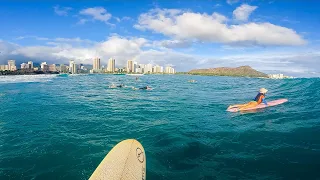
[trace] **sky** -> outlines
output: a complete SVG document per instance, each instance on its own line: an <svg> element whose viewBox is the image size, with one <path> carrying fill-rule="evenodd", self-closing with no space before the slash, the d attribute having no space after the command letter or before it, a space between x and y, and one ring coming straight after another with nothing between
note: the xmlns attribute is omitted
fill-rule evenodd
<svg viewBox="0 0 320 180"><path fill-rule="evenodd" d="M10 59L15 59L17 64L28 61L53 63L58 64L63 63L68 64L69 60L74 60L78 63L91 64L94 57L100 57L103 65L107 64L108 58L116 58L116 67L124 67L127 60L134 60L142 64L150 63L163 66L172 66L180 72L198 68L233 67L248 65L260 71L268 73L282 73L299 77L320 77L320 36L318 32L320 28L320 1L314 0L307 1L257 0L157 0L141 0L137 1L129 0L99 0L58 1L49 0L43 1L27 0L2 0L0 4L0 64L5 64Z"/></svg>

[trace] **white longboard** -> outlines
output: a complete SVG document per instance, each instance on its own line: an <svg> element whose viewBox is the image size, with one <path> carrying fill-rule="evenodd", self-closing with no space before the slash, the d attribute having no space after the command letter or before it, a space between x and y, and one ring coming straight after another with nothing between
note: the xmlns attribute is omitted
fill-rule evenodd
<svg viewBox="0 0 320 180"><path fill-rule="evenodd" d="M90 180L146 180L146 159L145 152L143 147L137 140L133 139L127 139L119 143L114 147L112 149L106 156L99 165L93 173L89 179Z"/></svg>

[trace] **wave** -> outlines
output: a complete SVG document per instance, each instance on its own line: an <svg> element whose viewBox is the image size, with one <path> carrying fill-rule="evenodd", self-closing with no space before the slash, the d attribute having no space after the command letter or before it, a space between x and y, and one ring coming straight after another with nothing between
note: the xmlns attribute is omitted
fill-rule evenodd
<svg viewBox="0 0 320 180"><path fill-rule="evenodd" d="M52 75L46 75L41 74L43 75L22 75L4 76L0 76L0 84L15 83L33 82L43 82L50 81L57 76L56 74Z"/></svg>

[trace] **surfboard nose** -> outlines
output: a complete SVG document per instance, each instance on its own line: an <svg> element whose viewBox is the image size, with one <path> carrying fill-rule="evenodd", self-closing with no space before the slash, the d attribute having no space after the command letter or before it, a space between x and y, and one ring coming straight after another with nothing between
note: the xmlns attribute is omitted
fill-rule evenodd
<svg viewBox="0 0 320 180"><path fill-rule="evenodd" d="M146 179L146 157L144 149L140 142L134 139L128 139L122 141L115 146L111 150L102 161L93 173L89 179L92 180L142 180Z"/></svg>

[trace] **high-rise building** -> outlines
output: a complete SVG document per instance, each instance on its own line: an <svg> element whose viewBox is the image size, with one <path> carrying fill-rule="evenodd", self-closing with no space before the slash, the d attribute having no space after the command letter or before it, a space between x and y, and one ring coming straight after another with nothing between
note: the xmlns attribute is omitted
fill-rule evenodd
<svg viewBox="0 0 320 180"><path fill-rule="evenodd" d="M15 71L16 69L15 60L8 60L8 69L11 71Z"/></svg>
<svg viewBox="0 0 320 180"><path fill-rule="evenodd" d="M152 73L153 72L152 68L153 70L152 64L148 63L150 64L147 64L145 69L144 72L145 73Z"/></svg>
<svg viewBox="0 0 320 180"><path fill-rule="evenodd" d="M57 71L56 66L55 64L51 64L50 66L49 64L49 71L53 72Z"/></svg>
<svg viewBox="0 0 320 180"><path fill-rule="evenodd" d="M138 73L137 72L138 65L137 62L133 61L133 65L132 70L134 73Z"/></svg>
<svg viewBox="0 0 320 180"><path fill-rule="evenodd" d="M28 64L24 63L21 64L21 69L29 69Z"/></svg>
<svg viewBox="0 0 320 180"><path fill-rule="evenodd" d="M165 73L168 73L169 75L171 67L170 66L166 66L168 67L165 67Z"/></svg>
<svg viewBox="0 0 320 180"><path fill-rule="evenodd" d="M108 60L107 71L110 72L115 72L115 59L111 58Z"/></svg>
<svg viewBox="0 0 320 180"><path fill-rule="evenodd" d="M137 69L136 67L136 73L142 73L142 69L138 67Z"/></svg>
<svg viewBox="0 0 320 180"><path fill-rule="evenodd" d="M158 65L157 65L153 67L153 73L162 73L163 69L164 68Z"/></svg>
<svg viewBox="0 0 320 180"><path fill-rule="evenodd" d="M145 73L145 69L146 65L142 64L139 64L138 67L139 68L141 69L141 73Z"/></svg>
<svg viewBox="0 0 320 180"><path fill-rule="evenodd" d="M94 58L93 61L93 71L100 71L101 70L100 59L101 58Z"/></svg>
<svg viewBox="0 0 320 180"><path fill-rule="evenodd" d="M66 73L67 71L67 66L63 65L65 64L60 64L60 68L59 71L63 73Z"/></svg>
<svg viewBox="0 0 320 180"><path fill-rule="evenodd" d="M133 69L133 61L132 60L128 60L127 63L127 73L131 73L134 72Z"/></svg>
<svg viewBox="0 0 320 180"><path fill-rule="evenodd" d="M72 73L73 71L72 72L73 64L75 64L74 60L70 60L69 63L69 72Z"/></svg>
<svg viewBox="0 0 320 180"><path fill-rule="evenodd" d="M33 62L32 61L28 61L28 67L29 69L33 69Z"/></svg>
<svg viewBox="0 0 320 180"><path fill-rule="evenodd" d="M46 62L42 62L41 65L41 70L44 72L49 71L49 67Z"/></svg>
<svg viewBox="0 0 320 180"><path fill-rule="evenodd" d="M0 71L4 71L9 70L8 65L0 65Z"/></svg>
<svg viewBox="0 0 320 180"><path fill-rule="evenodd" d="M72 70L71 73L73 74L77 74L77 64L73 63L72 65L72 69L71 67Z"/></svg>
<svg viewBox="0 0 320 180"><path fill-rule="evenodd" d="M165 73L170 74L174 74L175 72L174 68L173 68L169 66L168 65L165 69Z"/></svg>

